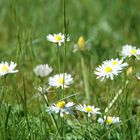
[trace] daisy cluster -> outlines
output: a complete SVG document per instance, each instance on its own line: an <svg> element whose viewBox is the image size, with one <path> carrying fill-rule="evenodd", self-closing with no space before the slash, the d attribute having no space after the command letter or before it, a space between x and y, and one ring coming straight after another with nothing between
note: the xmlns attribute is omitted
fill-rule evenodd
<svg viewBox="0 0 140 140"><path fill-rule="evenodd" d="M60 101L55 104L49 107L48 106L47 112L52 113L60 114L61 117L64 117L65 113L66 115L70 114L70 115L74 114L74 109L81 112L86 113L87 117L96 116L94 115L99 115L101 114L100 109L95 107L95 106L88 105L82 104L84 105L78 104L80 105L76 105L72 102L70 102L66 103L65 101ZM100 118L98 119L98 123L103 124L105 124L107 127L113 124L119 123L120 121L119 117L104 116L103 120L102 118Z"/></svg>
<svg viewBox="0 0 140 140"><path fill-rule="evenodd" d="M140 49L137 49L137 48L130 45L126 45L122 47L121 56L122 56L122 59L116 58L116 59L110 59L110 60L103 61L103 63L101 65L96 68L95 73L97 75L97 79L101 79L101 81L105 80L105 79L110 79L113 80L115 76L118 76L124 70L124 68L128 66L128 64L126 62L124 62L126 57L132 57L135 58L139 60L140 59ZM45 77L48 77L48 84L49 86L43 85L44 83L42 83L42 86L40 86L36 88L38 90L39 94L45 95L44 94L48 93L50 89L50 88L61 88L63 90L70 87L70 86L73 83L73 77L70 74L67 73L60 73L53 76L48 77L53 71L53 68L47 64L40 64L36 66L33 71L43 81L43 80ZM49 112L51 115L52 113L59 114L60 115L60 117L64 117L65 115L74 114L74 111L78 111L85 113L87 115L87 117L96 116L96 115L101 115L100 108L97 108L95 106L83 104L75 105L75 103L72 102L66 102L64 100L61 100L61 99L56 103L50 106L48 103L47 112ZM5 76L11 73L17 73L18 71L16 69L17 64L13 62L8 63L8 62L2 62L0 63L0 76ZM50 34L46 37L48 41L53 42L54 43L57 44L57 47L59 47L62 46L63 43L68 42L70 39L69 36L65 37L65 35L61 33L52 35ZM113 124L119 123L120 121L119 117L104 116L103 118L98 118L98 123L105 124L107 127ZM82 51L86 49L86 46L87 46L86 42L83 36L82 36L78 40L77 44L74 46L74 52L76 52L76 51ZM140 77L139 75L137 76L139 80L140 79L139 77Z"/></svg>
<svg viewBox="0 0 140 140"><path fill-rule="evenodd" d="M122 59L120 59L118 58L104 61L101 65L96 68L95 73L97 75L97 79L99 79L100 78L102 82L105 79L109 79L113 80L115 78L113 77L119 75L119 72L120 74L127 65L128 67L128 65L125 61L124 63L124 59L128 57L132 57L138 59L139 61L140 57L140 49L137 49L137 48L130 45L124 45L122 48L121 53Z"/></svg>

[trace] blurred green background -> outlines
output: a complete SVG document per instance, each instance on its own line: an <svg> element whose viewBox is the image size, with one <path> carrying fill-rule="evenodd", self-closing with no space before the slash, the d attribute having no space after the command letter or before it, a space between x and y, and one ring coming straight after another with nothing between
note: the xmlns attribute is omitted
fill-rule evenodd
<svg viewBox="0 0 140 140"><path fill-rule="evenodd" d="M105 57L112 57L116 51L119 51L120 47L126 43L138 46L140 43L140 25L139 27L140 19L140 11L139 13L140 5L140 0L66 0L66 11L67 17L70 22L69 29L69 33L71 38L71 42L69 44L70 51L80 35L83 35L86 39L90 39L92 43L93 48L95 48L97 52L97 56L100 57L101 62ZM0 52L1 60L15 60L15 55L16 49L18 45L18 33L21 39L21 44L25 43L25 48L29 37L35 41L33 45L34 52L36 57L38 57L38 61L42 62L42 58L44 60L48 57L50 57L50 50L49 46L51 46L46 40L46 36L50 33L56 33L63 32L63 1L61 0L43 0L1 0L0 3Z"/></svg>

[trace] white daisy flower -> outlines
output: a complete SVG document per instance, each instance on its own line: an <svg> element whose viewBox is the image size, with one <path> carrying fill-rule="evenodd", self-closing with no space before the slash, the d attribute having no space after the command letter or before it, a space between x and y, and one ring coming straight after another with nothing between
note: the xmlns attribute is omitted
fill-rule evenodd
<svg viewBox="0 0 140 140"><path fill-rule="evenodd" d="M112 65L113 67L117 67L119 69L123 69L121 68L125 67L129 65L127 63L123 63L123 59L119 60L118 58L114 59L104 61L104 64L108 65Z"/></svg>
<svg viewBox="0 0 140 140"><path fill-rule="evenodd" d="M70 84L71 85L73 83L73 79L70 74L64 73L66 74L61 73L61 74L54 75L54 76L49 78L49 85L53 87L58 87L56 88L60 87L64 88L68 88Z"/></svg>
<svg viewBox="0 0 140 140"><path fill-rule="evenodd" d="M83 105L79 104L81 105L77 105L76 108L78 110L82 112L83 112L87 113L88 117L90 117L92 113L94 115L97 114L102 114L98 111L101 109L97 108L93 107L95 106L85 105L86 104Z"/></svg>
<svg viewBox="0 0 140 140"><path fill-rule="evenodd" d="M60 33L59 34L55 34L53 35L49 34L47 37L47 40L51 42L56 43L57 43L60 47L63 42L64 44L65 38L64 34ZM70 40L68 36L67 39L68 42Z"/></svg>
<svg viewBox="0 0 140 140"><path fill-rule="evenodd" d="M123 68L129 65L127 63L123 63L123 60L119 60L118 58L115 59L107 60L102 63L102 65L100 65L100 66L96 68L95 74L97 75L97 79L101 78L101 82L102 81L106 78L107 79L111 78L109 79L113 80L114 79L114 75L115 76L122 72Z"/></svg>
<svg viewBox="0 0 140 140"><path fill-rule="evenodd" d="M115 66L109 64L105 64L103 63L102 65L96 68L95 74L97 75L97 79L101 78L101 80L102 82L105 78L109 79L109 77L112 81L114 78L114 76L118 75L121 71L121 69L117 67L113 67Z"/></svg>
<svg viewBox="0 0 140 140"><path fill-rule="evenodd" d="M137 48L130 45L124 45L122 49L121 54L123 57L124 58L134 56L139 60L140 58L140 49L138 48L137 50Z"/></svg>
<svg viewBox="0 0 140 140"><path fill-rule="evenodd" d="M37 65L34 69L35 74L40 77L45 77L49 75L52 71L53 70L52 67L49 67L48 64L39 64L41 65Z"/></svg>
<svg viewBox="0 0 140 140"><path fill-rule="evenodd" d="M121 122L120 121L119 117L114 117L108 116L104 116L103 120L102 118L100 118L98 119L98 123L103 124L105 123L107 126L114 124Z"/></svg>
<svg viewBox="0 0 140 140"><path fill-rule="evenodd" d="M13 62L12 61L9 65L8 62L1 62L0 65L0 76L2 76L6 75L10 73L17 73L18 71L19 70L15 70L15 69L17 65L17 64Z"/></svg>
<svg viewBox="0 0 140 140"><path fill-rule="evenodd" d="M58 102L59 103L52 105L54 106L48 107L48 110L47 111L51 113L60 113L60 116L63 117L65 113L66 114L73 114L72 109L74 105L74 103L72 102L65 103L65 101L62 101Z"/></svg>

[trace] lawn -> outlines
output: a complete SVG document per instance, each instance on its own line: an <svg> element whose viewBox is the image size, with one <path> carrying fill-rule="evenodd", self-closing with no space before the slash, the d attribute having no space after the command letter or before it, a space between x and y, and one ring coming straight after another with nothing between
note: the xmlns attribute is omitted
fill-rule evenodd
<svg viewBox="0 0 140 140"><path fill-rule="evenodd" d="M140 11L140 1L136 0L43 0L1 0L0 3L0 92L0 140L94 140L140 140L140 48Z"/></svg>

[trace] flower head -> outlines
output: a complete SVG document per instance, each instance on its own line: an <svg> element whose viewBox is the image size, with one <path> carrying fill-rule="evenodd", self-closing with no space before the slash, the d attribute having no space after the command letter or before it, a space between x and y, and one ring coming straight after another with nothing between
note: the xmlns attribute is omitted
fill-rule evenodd
<svg viewBox="0 0 140 140"><path fill-rule="evenodd" d="M37 65L34 69L35 74L40 77L45 77L49 75L52 71L52 68L47 65L49 64L39 64L41 65Z"/></svg>
<svg viewBox="0 0 140 140"><path fill-rule="evenodd" d="M120 69L122 69L127 66L128 66L128 64L123 62L123 59L120 59L120 61L117 57L116 59L107 60L103 62L104 64L108 65L112 65L112 67Z"/></svg>
<svg viewBox="0 0 140 140"><path fill-rule="evenodd" d="M55 34L53 35L49 34L47 37L47 40L51 42L56 43L57 43L60 47L63 42L64 44L65 38L64 34L60 33L59 34ZM69 37L65 40L69 41L70 40Z"/></svg>
<svg viewBox="0 0 140 140"><path fill-rule="evenodd" d="M108 116L104 116L103 120L102 118L100 118L98 119L98 123L103 124L105 123L107 127L108 126L109 126L113 124L119 123L120 121L119 117L114 117Z"/></svg>
<svg viewBox="0 0 140 140"><path fill-rule="evenodd" d="M98 111L101 110L99 108L95 108L95 106L85 105L86 104L83 105L79 104L81 105L77 105L76 108L78 110L82 112L83 112L87 113L88 117L90 117L92 113L94 115L97 114L102 114Z"/></svg>
<svg viewBox="0 0 140 140"><path fill-rule="evenodd" d="M74 45L74 46L73 52L80 51L84 51L82 50L88 49L92 46L91 45L89 42L85 41L85 40L83 36L80 36L77 42L78 43Z"/></svg>
<svg viewBox="0 0 140 140"><path fill-rule="evenodd" d="M73 82L73 79L70 74L64 73L65 74L62 73L60 74L54 75L54 76L49 78L49 85L54 87L58 87L56 88L60 87L65 88L69 87L69 84L70 86Z"/></svg>
<svg viewBox="0 0 140 140"><path fill-rule="evenodd" d="M2 76L6 75L10 73L17 73L18 71L19 70L15 70L15 69L17 65L16 63L12 62L10 64L7 62L1 62L0 65L0 76Z"/></svg>
<svg viewBox="0 0 140 140"><path fill-rule="evenodd" d="M97 79L100 78L101 78L101 82L102 81L106 78L108 79L109 77L112 81L114 78L114 76L118 75L121 71L122 73L122 69L129 64L125 63L123 63L123 60L119 60L117 57L117 59L113 59L109 60L103 62L101 66L97 67L95 73L97 75Z"/></svg>
<svg viewBox="0 0 140 140"><path fill-rule="evenodd" d="M65 101L59 101L58 103L53 105L54 106L48 107L48 110L47 111L51 113L60 113L60 116L63 117L65 113L66 114L72 114L73 112L72 113L72 108L74 105L74 103L72 102L65 103Z"/></svg>
<svg viewBox="0 0 140 140"><path fill-rule="evenodd" d="M130 45L124 45L122 49L121 54L123 58L134 56L135 57L139 60L140 58L140 49L137 49L137 48Z"/></svg>

